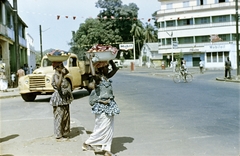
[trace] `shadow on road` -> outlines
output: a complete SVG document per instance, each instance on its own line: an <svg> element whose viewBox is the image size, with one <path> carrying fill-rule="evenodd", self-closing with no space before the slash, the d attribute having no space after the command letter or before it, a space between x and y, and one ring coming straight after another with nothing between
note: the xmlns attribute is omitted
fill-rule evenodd
<svg viewBox="0 0 240 156"><path fill-rule="evenodd" d="M18 134L12 134L14 135L10 135L3 138L0 138L0 143L7 141L11 139L13 139L19 136Z"/></svg>
<svg viewBox="0 0 240 156"><path fill-rule="evenodd" d="M65 136L68 137L71 139L78 136L79 135L84 134L83 131L84 131L84 127L73 127L68 135Z"/></svg>
<svg viewBox="0 0 240 156"><path fill-rule="evenodd" d="M115 137L117 138L113 138L112 145L112 151L113 153L117 153L123 151L127 149L124 145L126 143L132 143L134 139L135 138L129 137Z"/></svg>

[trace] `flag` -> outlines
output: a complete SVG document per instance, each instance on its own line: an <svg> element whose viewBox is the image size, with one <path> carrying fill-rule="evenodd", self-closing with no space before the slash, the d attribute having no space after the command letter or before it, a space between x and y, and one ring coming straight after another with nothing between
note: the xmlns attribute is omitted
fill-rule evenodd
<svg viewBox="0 0 240 156"><path fill-rule="evenodd" d="M76 18L76 16L73 16L73 20L77 19Z"/></svg>
<svg viewBox="0 0 240 156"><path fill-rule="evenodd" d="M57 20L61 19L60 18L60 15L57 15Z"/></svg>
<svg viewBox="0 0 240 156"><path fill-rule="evenodd" d="M68 16L64 16L67 18L68 18Z"/></svg>
<svg viewBox="0 0 240 156"><path fill-rule="evenodd" d="M149 18L148 21L149 22L152 20Z"/></svg>

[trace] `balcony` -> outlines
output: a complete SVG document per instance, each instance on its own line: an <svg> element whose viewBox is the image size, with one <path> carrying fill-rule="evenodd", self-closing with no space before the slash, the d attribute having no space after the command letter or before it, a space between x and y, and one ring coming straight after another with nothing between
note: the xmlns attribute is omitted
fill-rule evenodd
<svg viewBox="0 0 240 156"><path fill-rule="evenodd" d="M0 34L7 38L8 39L13 40L11 41L15 41L14 30L9 28L8 27L1 24L0 25ZM26 46L27 44L25 43L27 43L25 38L24 38L20 36L19 37L19 44L24 47L28 47Z"/></svg>
<svg viewBox="0 0 240 156"><path fill-rule="evenodd" d="M227 2L223 3L209 4L196 6L182 7L170 9L162 10L157 11L157 15L160 16L164 15L165 14L170 14L175 13L175 14L179 12L187 12L191 11L195 12L199 10L202 12L204 10L213 10L218 9L224 7L224 8L228 7L231 8L235 8L235 2Z"/></svg>

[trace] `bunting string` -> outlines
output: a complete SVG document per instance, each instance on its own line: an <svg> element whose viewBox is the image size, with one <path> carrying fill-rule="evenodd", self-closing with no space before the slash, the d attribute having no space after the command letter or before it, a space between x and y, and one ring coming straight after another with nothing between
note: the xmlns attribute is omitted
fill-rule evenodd
<svg viewBox="0 0 240 156"><path fill-rule="evenodd" d="M152 20L157 20L157 19L150 17L152 18L146 18L148 19L143 18L139 18L133 17L135 18L127 17L116 17L112 16L108 17L107 16L101 17L96 17L88 16L90 17L79 16L75 16L61 15L45 14L33 12L23 11L21 11L19 12L31 14L35 14L47 16L55 16L56 18L56 20L69 19L75 20L80 18L83 19L90 19L88 18L96 19L100 19L109 20L107 19L116 20L137 20L137 19L142 21L147 20L147 22L150 22Z"/></svg>

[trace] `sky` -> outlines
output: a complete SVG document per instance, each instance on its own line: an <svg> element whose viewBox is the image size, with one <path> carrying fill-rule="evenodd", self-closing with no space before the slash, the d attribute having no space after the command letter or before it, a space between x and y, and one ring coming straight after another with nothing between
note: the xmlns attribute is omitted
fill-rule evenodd
<svg viewBox="0 0 240 156"><path fill-rule="evenodd" d="M71 48L68 44L71 40L72 36L72 31L77 31L81 23L84 23L86 19L91 17L96 18L100 11L100 9L96 8L95 4L98 0L17 0L18 13L20 17L25 23L29 27L25 30L30 34L34 41L33 43L36 51L40 51L40 32L39 28L41 24L42 34L42 50L44 51L51 48L55 49L59 49L67 51ZM148 22L148 18L152 18L152 14L156 11L160 9L160 2L157 0L147 0L149 1L141 0L122 0L122 4L130 5L128 3L135 3L139 9L138 14L138 18L144 23ZM60 18L56 19L59 14ZM8 1L12 4L12 0ZM73 17L76 17L74 21Z"/></svg>

